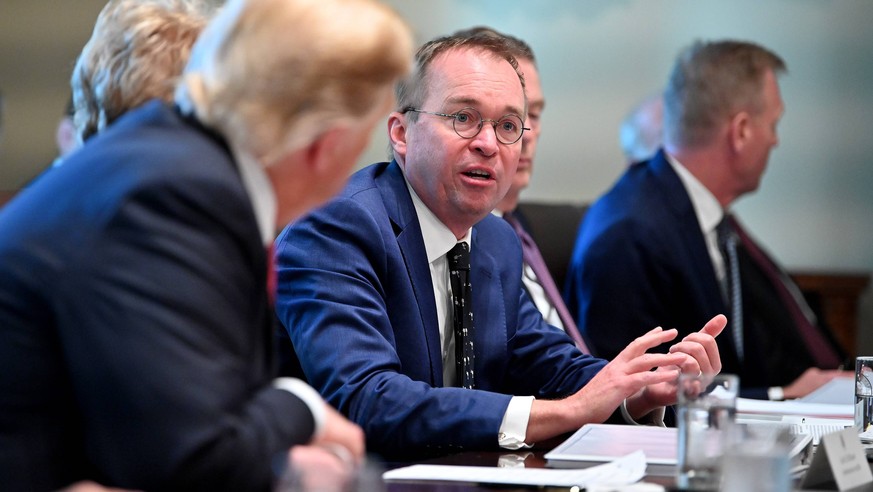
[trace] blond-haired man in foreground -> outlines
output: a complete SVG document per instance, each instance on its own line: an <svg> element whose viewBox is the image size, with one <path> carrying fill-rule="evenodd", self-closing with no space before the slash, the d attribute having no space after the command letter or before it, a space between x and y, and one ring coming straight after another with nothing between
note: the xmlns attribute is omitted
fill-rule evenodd
<svg viewBox="0 0 873 492"><path fill-rule="evenodd" d="M120 118L57 169L17 196L0 215L0 490L52 490L80 480L94 480L108 486L152 490L187 489L270 490L296 444L325 444L359 461L364 453L362 431L327 406L313 390L298 380L274 379L273 327L270 300L267 250L276 228L326 200L341 187L377 121L392 107L391 84L408 70L411 57L411 33L395 13L370 0L231 0L199 37L175 95L176 107L154 100Z"/></svg>

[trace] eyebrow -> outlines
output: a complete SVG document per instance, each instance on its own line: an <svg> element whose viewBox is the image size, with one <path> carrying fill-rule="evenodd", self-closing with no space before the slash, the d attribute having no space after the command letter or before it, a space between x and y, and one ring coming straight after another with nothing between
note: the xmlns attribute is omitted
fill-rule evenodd
<svg viewBox="0 0 873 492"><path fill-rule="evenodd" d="M452 97L445 100L445 104L463 104L468 106L473 107L478 110L479 100L471 97L463 96L458 97ZM502 114L515 114L520 116L523 115L523 111L511 105L507 105L505 108L506 112Z"/></svg>

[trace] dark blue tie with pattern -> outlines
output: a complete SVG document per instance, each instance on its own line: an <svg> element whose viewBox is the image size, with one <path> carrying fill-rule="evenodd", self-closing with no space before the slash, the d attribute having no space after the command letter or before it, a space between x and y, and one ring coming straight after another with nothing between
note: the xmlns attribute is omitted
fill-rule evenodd
<svg viewBox="0 0 873 492"><path fill-rule="evenodd" d="M447 254L452 292L453 314L453 325L455 341L455 351L458 385L464 388L473 389L475 385L474 365L475 361L473 339L472 291L470 281L470 257L469 248L466 242L458 242Z"/></svg>

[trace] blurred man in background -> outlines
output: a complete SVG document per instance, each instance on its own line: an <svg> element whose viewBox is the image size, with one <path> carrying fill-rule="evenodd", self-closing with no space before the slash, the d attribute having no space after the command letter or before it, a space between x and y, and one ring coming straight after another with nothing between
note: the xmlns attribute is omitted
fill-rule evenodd
<svg viewBox="0 0 873 492"><path fill-rule="evenodd" d="M611 189L591 207L579 231L568 280L568 302L597 354L612 358L627 343L643 333L641 327L658 325L679 328L680 336L691 333L715 313L728 313L728 326L718 341L725 371L740 375L743 396L765 399L801 398L839 374L843 355L827 330L821 326L788 276L745 232L729 209L738 198L757 189L772 150L778 143L777 126L784 109L777 78L786 71L785 62L772 51L752 43L733 41L697 42L681 53L673 69L664 96L664 149L648 160L632 165Z"/></svg>

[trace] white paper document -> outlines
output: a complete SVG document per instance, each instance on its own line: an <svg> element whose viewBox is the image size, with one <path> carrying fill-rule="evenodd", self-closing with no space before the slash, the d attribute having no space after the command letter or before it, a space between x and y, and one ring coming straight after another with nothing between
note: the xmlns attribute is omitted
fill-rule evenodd
<svg viewBox="0 0 873 492"><path fill-rule="evenodd" d="M743 414L788 415L796 415L812 417L835 418L854 418L854 404L816 403L809 403L796 400L780 401L759 400L744 398L737 398L737 414Z"/></svg>
<svg viewBox="0 0 873 492"><path fill-rule="evenodd" d="M383 474L383 479L387 481L405 480L410 481L446 481L491 484L526 485L568 487L576 486L583 488L601 484L624 485L638 482L646 473L646 458L642 451L637 451L602 465L581 469L506 468L474 466L432 465L415 465L388 471Z"/></svg>
<svg viewBox="0 0 873 492"><path fill-rule="evenodd" d="M799 402L812 403L839 404L854 405L855 383L855 377L839 377L833 379L807 395L797 400Z"/></svg>

